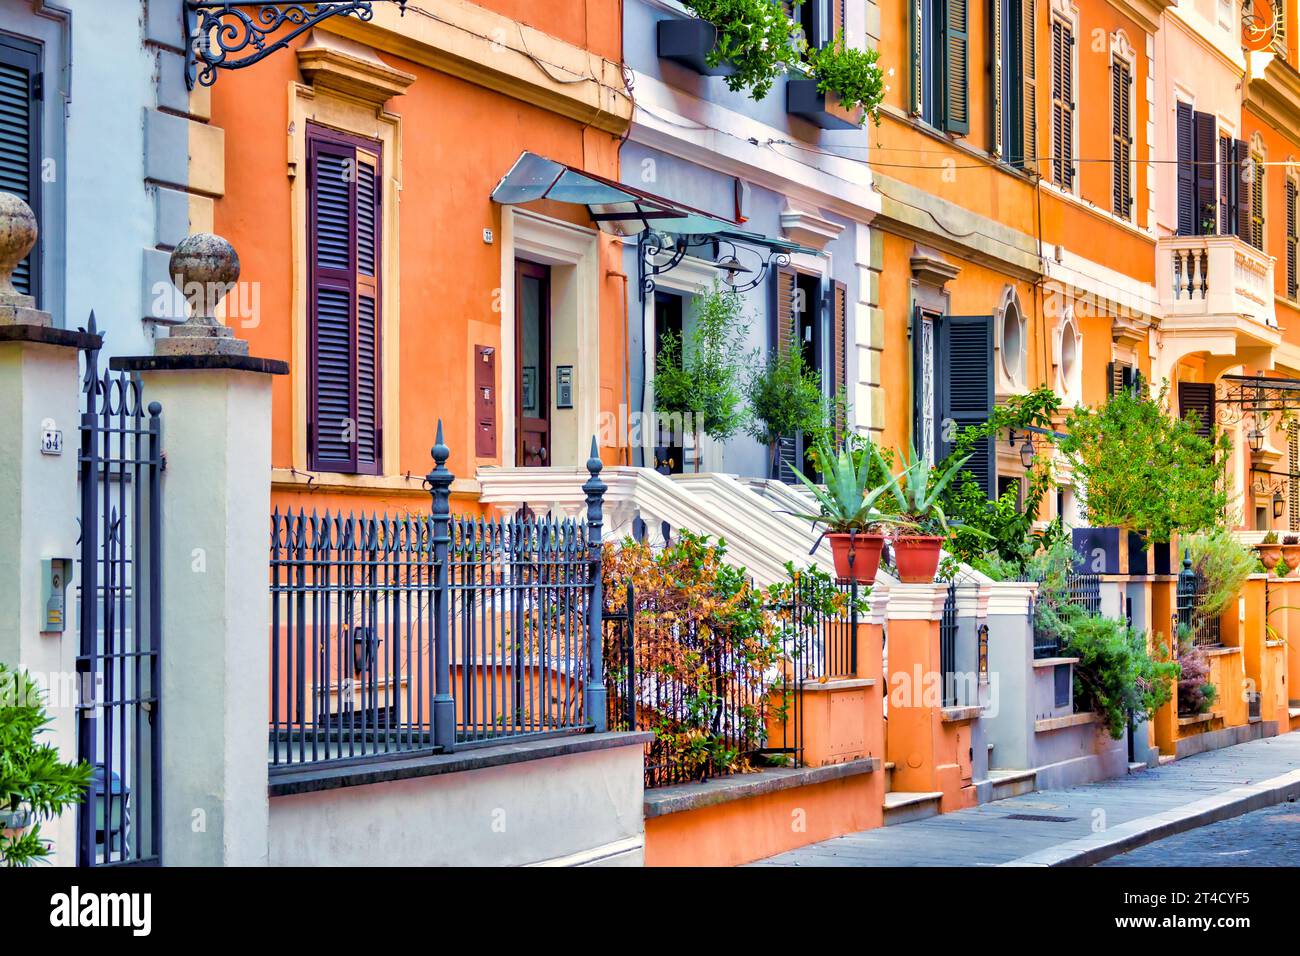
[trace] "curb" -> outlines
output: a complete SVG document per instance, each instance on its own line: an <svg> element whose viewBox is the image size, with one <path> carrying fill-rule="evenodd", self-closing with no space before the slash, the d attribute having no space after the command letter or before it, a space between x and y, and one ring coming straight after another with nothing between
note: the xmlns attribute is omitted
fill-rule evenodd
<svg viewBox="0 0 1300 956"><path fill-rule="evenodd" d="M1164 838L1261 809L1300 798L1300 769L1250 785L1238 788L1185 805L1176 809L1146 816L1120 824L1102 833L1068 842L1020 857L999 865L1010 867L1088 866Z"/></svg>

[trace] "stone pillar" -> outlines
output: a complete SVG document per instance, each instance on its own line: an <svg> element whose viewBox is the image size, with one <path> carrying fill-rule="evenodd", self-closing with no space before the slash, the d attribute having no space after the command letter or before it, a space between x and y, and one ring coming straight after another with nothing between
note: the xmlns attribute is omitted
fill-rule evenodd
<svg viewBox="0 0 1300 956"><path fill-rule="evenodd" d="M988 699L983 720L986 744L992 744L988 766L995 769L1028 769L1032 767L1034 725L1035 717L1030 696L1032 690L1033 628L1029 610L1039 585L1029 582L994 582L988 585L987 620L988 629Z"/></svg>
<svg viewBox="0 0 1300 956"><path fill-rule="evenodd" d="M888 759L894 762L893 791L927 793L943 791L938 765L953 763L941 750L938 731L942 718L942 676L939 628L948 587L944 581L927 584L891 584L889 589L888 620Z"/></svg>
<svg viewBox="0 0 1300 956"><path fill-rule="evenodd" d="M185 238L171 256L171 273L194 311L190 318L156 343L154 356L115 358L110 367L140 373L148 399L162 404L165 469L162 479L162 636L163 862L167 865L264 865L268 858L268 815L269 532L271 449L271 376L288 373L287 363L248 356L248 346L213 318L216 305L240 275L237 255L225 240L206 234Z"/></svg>
<svg viewBox="0 0 1300 956"><path fill-rule="evenodd" d="M50 314L36 309L33 298L14 291L11 271L29 253L37 238L37 224L30 208L17 197L0 192L0 410L0 554L0 663L28 671L47 692L46 709L55 720L41 739L56 745L63 760L74 760L77 754L76 707L76 659L78 644L75 583L70 582L78 552L78 463L80 399L79 350L100 345L97 335L54 328ZM42 835L53 840L52 862L62 866L76 864L75 809L42 826ZM57 596L45 588L46 562L56 559L69 562L59 575ZM50 598L62 598L62 624L49 604Z"/></svg>

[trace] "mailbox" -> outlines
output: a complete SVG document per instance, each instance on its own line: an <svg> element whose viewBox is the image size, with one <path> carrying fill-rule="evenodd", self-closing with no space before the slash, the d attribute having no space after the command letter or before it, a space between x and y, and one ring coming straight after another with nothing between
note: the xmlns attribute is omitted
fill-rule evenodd
<svg viewBox="0 0 1300 956"><path fill-rule="evenodd" d="M65 631L66 619L66 593L73 562L71 558L50 558L42 561L42 599L44 610L44 615L41 633L61 633Z"/></svg>

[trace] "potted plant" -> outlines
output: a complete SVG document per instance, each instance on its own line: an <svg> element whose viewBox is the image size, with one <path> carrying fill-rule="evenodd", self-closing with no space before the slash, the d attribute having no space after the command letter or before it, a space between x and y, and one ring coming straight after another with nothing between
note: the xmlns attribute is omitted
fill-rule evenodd
<svg viewBox="0 0 1300 956"><path fill-rule="evenodd" d="M1283 551L1276 533L1270 530L1255 547L1259 558L1266 568L1270 570L1274 569L1282 558Z"/></svg>
<svg viewBox="0 0 1300 956"><path fill-rule="evenodd" d="M26 672L15 672L0 664L0 866L25 866L45 859L50 853L49 841L41 837L40 824L82 800L91 778L91 767L84 762L66 763L60 760L57 747L36 740L52 721L45 710L40 690Z"/></svg>
<svg viewBox="0 0 1300 956"><path fill-rule="evenodd" d="M841 31L833 41L820 48L809 48L805 55L807 77L791 77L787 82L787 111L808 120L823 129L855 129L861 126L869 114L878 124L878 109L884 95L883 75L877 63L878 51L849 48Z"/></svg>
<svg viewBox="0 0 1300 956"><path fill-rule="evenodd" d="M1293 534L1289 534L1283 537L1281 545L1282 556L1282 560L1286 563L1287 567L1293 569L1300 565L1300 536Z"/></svg>
<svg viewBox="0 0 1300 956"><path fill-rule="evenodd" d="M888 484L867 490L871 468L870 460L859 460L847 444L838 450L824 442L818 444L816 455L824 470L825 488L819 487L796 468L791 467L795 475L813 494L819 505L819 514L794 514L799 518L828 526L822 537L829 539L837 578L868 584L875 583L884 540L879 528L890 519L876 508L875 504L888 489Z"/></svg>
<svg viewBox="0 0 1300 956"><path fill-rule="evenodd" d="M904 583L928 583L933 581L939 565L941 546L950 533L947 519L940 502L944 490L971 457L967 455L945 461L941 469L932 469L913 447L909 457L900 456L901 472L890 479L886 486L893 496L896 512L890 515L890 522L895 526L892 542L898 579Z"/></svg>
<svg viewBox="0 0 1300 956"><path fill-rule="evenodd" d="M694 17L688 20L663 20L658 25L659 56L681 63L703 75L725 76L728 88L734 92L745 90L756 100L764 99L788 65L798 62L800 53L798 27L781 4L772 0L682 0L684 6ZM794 7L804 0L793 0Z"/></svg>

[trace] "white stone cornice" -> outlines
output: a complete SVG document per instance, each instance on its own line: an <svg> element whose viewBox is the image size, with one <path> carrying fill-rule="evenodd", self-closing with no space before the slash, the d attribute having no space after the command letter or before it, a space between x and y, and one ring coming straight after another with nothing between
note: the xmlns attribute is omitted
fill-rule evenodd
<svg viewBox="0 0 1300 956"><path fill-rule="evenodd" d="M838 155L810 144L797 148L780 146L780 141L797 139L795 135L709 101L691 95L652 76L632 71L636 100L630 140L746 180L818 208L835 212L858 221L869 222L880 209L881 197L871 189L871 176L868 165L859 159Z"/></svg>
<svg viewBox="0 0 1300 956"><path fill-rule="evenodd" d="M937 621L941 619L946 601L948 588L948 582L936 582L920 584L900 583L890 584L887 616L890 621L908 620Z"/></svg>
<svg viewBox="0 0 1300 956"><path fill-rule="evenodd" d="M986 617L989 602L990 590L992 582L984 583L959 583L956 594L956 609L959 616L980 619Z"/></svg>
<svg viewBox="0 0 1300 956"><path fill-rule="evenodd" d="M888 586L882 584L878 581L868 599L868 623L883 626L887 620L890 601L890 590Z"/></svg>
<svg viewBox="0 0 1300 956"><path fill-rule="evenodd" d="M993 582L989 587L989 594L987 604L987 616L1027 616L1032 601L1038 589L1038 582Z"/></svg>

